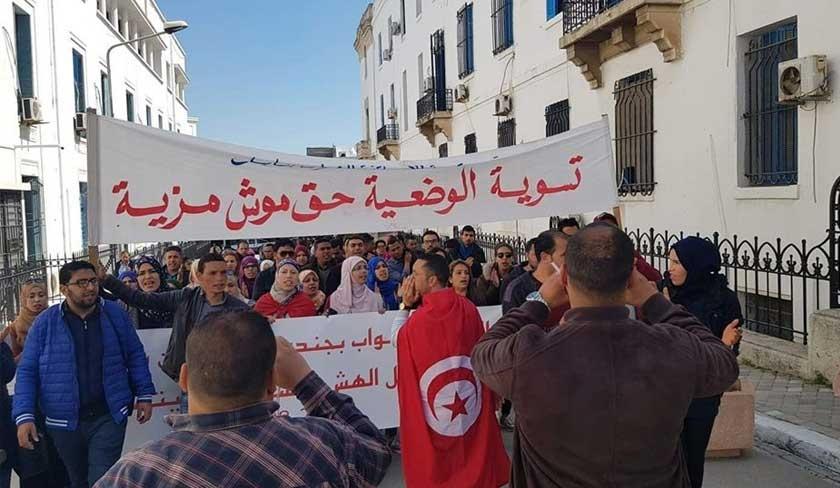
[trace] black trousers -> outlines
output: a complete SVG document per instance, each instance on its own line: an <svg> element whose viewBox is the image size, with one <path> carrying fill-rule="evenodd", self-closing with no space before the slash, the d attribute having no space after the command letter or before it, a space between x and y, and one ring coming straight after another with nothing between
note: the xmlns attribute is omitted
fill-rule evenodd
<svg viewBox="0 0 840 488"><path fill-rule="evenodd" d="M703 483L705 459L706 448L707 449L714 424L715 417L708 418L686 418L684 421L684 427L681 434L681 440L683 451L692 488L701 488Z"/></svg>

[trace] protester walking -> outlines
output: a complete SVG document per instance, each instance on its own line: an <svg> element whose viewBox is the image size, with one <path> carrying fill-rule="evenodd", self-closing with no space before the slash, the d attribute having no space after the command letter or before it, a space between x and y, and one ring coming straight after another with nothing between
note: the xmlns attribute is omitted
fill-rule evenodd
<svg viewBox="0 0 840 488"><path fill-rule="evenodd" d="M689 237L674 243L669 254L669 268L661 287L674 304L682 305L727 346L734 347L740 340L740 325L743 319L737 294L729 288L726 277L720 273L721 261L718 249L710 241L697 237ZM716 395L708 398L697 398L692 401L685 419L681 437L684 455L692 488L700 488L703 484L705 459L706 452L720 404L721 396Z"/></svg>
<svg viewBox="0 0 840 488"><path fill-rule="evenodd" d="M393 279L390 275L390 270L385 260L379 257L374 257L368 262L367 284L368 288L381 295L385 309L391 311L399 309L399 299L397 296L397 292L401 283Z"/></svg>
<svg viewBox="0 0 840 488"><path fill-rule="evenodd" d="M449 281L448 285L460 296L466 298L475 305L478 306L484 305L478 299L474 281L471 274L471 268L464 260L456 260L449 263Z"/></svg>
<svg viewBox="0 0 840 488"><path fill-rule="evenodd" d="M328 305L329 315L353 313L378 312L384 312L385 308L381 294L376 293L368 288L367 283L368 268L365 260L357 256L350 256L343 261L341 269L341 281L339 286L336 290L328 299Z"/></svg>
<svg viewBox="0 0 840 488"><path fill-rule="evenodd" d="M294 260L295 252L295 243L290 239L285 238L277 241L274 256L275 265L265 270L261 270L258 275L251 294L247 294L252 300L257 301L272 288L275 278L276 263L289 259Z"/></svg>
<svg viewBox="0 0 840 488"><path fill-rule="evenodd" d="M189 279L188 272L183 269L183 253L182 248L176 245L170 245L164 251L164 272L161 278L168 287L172 289L180 289L186 287L189 283Z"/></svg>
<svg viewBox="0 0 840 488"><path fill-rule="evenodd" d="M403 299L407 307L420 306L392 335L396 336L401 445L404 477L407 487L480 487L494 488L507 484L509 477L510 464L494 414L495 396L475 378L468 354L484 333L483 322L475 306L446 285L449 279L448 266L444 258L434 255L423 255L415 262L412 275L403 284Z"/></svg>
<svg viewBox="0 0 840 488"><path fill-rule="evenodd" d="M242 294L246 299L251 299L259 270L258 260L253 256L246 256L241 260L238 275L239 286Z"/></svg>
<svg viewBox="0 0 840 488"><path fill-rule="evenodd" d="M137 260L137 274L138 288L133 288L118 278L129 290L146 292L165 292L172 291L162 279L164 272L157 260L150 256L143 256ZM149 329L168 328L172 327L173 316L172 312L151 308L133 306L122 300L121 301L132 322L138 330Z"/></svg>
<svg viewBox="0 0 840 488"><path fill-rule="evenodd" d="M185 349L186 339L196 325L209 315L217 312L247 310L249 306L240 300L226 294L225 289L227 278L224 259L219 254L208 254L199 259L198 270L199 287L163 292L147 292L131 290L112 276L107 276L101 267L96 271L105 288L130 305L143 309L172 314L172 330L167 350L161 365L162 371L175 381L178 379L181 367L185 360ZM186 412L188 395L182 395L181 409Z"/></svg>
<svg viewBox="0 0 840 488"><path fill-rule="evenodd" d="M30 282L25 284L21 287L20 294L20 312L13 322L8 325L0 334L0 341L8 344L13 355L15 362L19 361L28 334L37 316L48 307L47 289L45 284L40 282Z"/></svg>
<svg viewBox="0 0 840 488"><path fill-rule="evenodd" d="M270 291L258 300L255 305L254 310L270 320L300 317L308 317L316 315L316 308L312 300L300 291L299 270L296 260L288 259L279 263L276 267L276 275L275 282Z"/></svg>
<svg viewBox="0 0 840 488"><path fill-rule="evenodd" d="M126 487L188 488L258 486L285 488L310 487L373 487L383 480L391 461L391 455L377 427L356 407L350 397L332 390L309 366L301 354L285 339L274 337L268 320L253 311L215 315L191 334L187 342L187 360L179 381L192 399L188 415L170 415L166 420L174 430L167 436L128 454L109 471L96 488ZM272 401L276 386L292 392L306 409L307 417L277 416L278 404Z"/></svg>
<svg viewBox="0 0 840 488"><path fill-rule="evenodd" d="M116 304L99 298L99 284L94 266L88 262L74 261L64 265L59 272L59 280L65 300L39 315L29 333L17 373L13 410L20 447L33 450L39 439L35 423L36 407L40 407L46 417L46 426L67 469L73 487L91 487L120 457L124 440L127 419L133 408L137 410L137 421L146 423L152 415L151 401L155 391L143 346L126 313Z"/></svg>
<svg viewBox="0 0 840 488"><path fill-rule="evenodd" d="M494 248L494 263L486 263L483 267L482 275L476 280L475 285L476 305L481 306L501 305L502 301L501 290L503 282L508 279L514 266L514 253L513 249L509 244L501 243Z"/></svg>
<svg viewBox="0 0 840 488"><path fill-rule="evenodd" d="M691 487L680 443L685 415L693 398L719 395L736 381L739 369L735 355L696 318L658 293L655 286L634 268L633 242L616 227L597 223L585 228L569 239L564 268L547 279L525 304L508 312L486 333L473 350L472 360L477 376L496 393L513 400L517 408L512 487L572 486L597 488L608 486ZM561 327L545 330L543 325L552 310L568 301L572 302ZM630 318L626 303L640 309L647 323Z"/></svg>
<svg viewBox="0 0 840 488"><path fill-rule="evenodd" d="M320 289L320 282L318 273L310 269L305 269L300 272L299 276L301 283L301 287L303 294L307 296L314 304L316 311L316 315L323 315L325 311L326 296Z"/></svg>
<svg viewBox="0 0 840 488"><path fill-rule="evenodd" d="M486 257L484 251L476 242L476 231L472 226L468 225L462 228L460 232L460 237L457 248L457 259L465 260L471 268L471 275L475 278L481 276L482 270L482 266L486 261Z"/></svg>

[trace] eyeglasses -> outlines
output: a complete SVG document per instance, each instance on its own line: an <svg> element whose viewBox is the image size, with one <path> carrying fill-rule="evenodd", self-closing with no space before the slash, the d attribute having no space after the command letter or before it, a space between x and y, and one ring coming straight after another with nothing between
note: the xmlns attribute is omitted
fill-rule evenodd
<svg viewBox="0 0 840 488"><path fill-rule="evenodd" d="M294 256L294 251L278 251L275 253L282 257L290 257Z"/></svg>
<svg viewBox="0 0 840 488"><path fill-rule="evenodd" d="M508 258L512 258L512 253L498 253L496 256L496 257L501 259Z"/></svg>
<svg viewBox="0 0 840 488"><path fill-rule="evenodd" d="M80 288L95 287L99 285L99 280L95 278L91 279L82 279L75 282L69 282L68 285L74 285Z"/></svg>

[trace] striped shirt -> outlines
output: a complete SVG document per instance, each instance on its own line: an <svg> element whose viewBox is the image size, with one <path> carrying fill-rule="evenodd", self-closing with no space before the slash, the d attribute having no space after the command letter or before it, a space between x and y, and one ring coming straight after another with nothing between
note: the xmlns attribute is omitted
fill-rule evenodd
<svg viewBox="0 0 840 488"><path fill-rule="evenodd" d="M195 488L220 487L372 487L381 482L391 461L391 455L385 440L371 421L357 409L349 396L335 392L312 371L295 390L295 394L304 406L308 417L296 418L278 415L278 403L267 401L233 411L200 415L171 415L166 418L174 431L162 439L126 455L96 484L96 488L117 487L174 487Z"/></svg>

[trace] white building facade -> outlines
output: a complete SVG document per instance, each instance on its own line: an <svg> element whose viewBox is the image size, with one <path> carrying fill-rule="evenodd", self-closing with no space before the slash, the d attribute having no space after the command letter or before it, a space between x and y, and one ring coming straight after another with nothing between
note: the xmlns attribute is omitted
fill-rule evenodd
<svg viewBox="0 0 840 488"><path fill-rule="evenodd" d="M154 0L7 0L0 5L0 25L5 46L0 57L5 66L0 69L0 204L0 266L10 267L25 259L83 250L87 243L86 209L87 201L87 144L83 117L76 117L91 107L100 113L166 130L196 135L198 119L190 118L185 96L189 79L186 73L186 54L174 36L165 35L114 49L111 55L111 80L108 76L106 55L109 46L161 31L166 20Z"/></svg>
<svg viewBox="0 0 840 488"><path fill-rule="evenodd" d="M608 116L611 122L623 220L627 227L760 237L795 242L805 238L814 243L826 237L829 190L840 169L836 156L840 141L830 135L840 130L840 108L830 101L817 101L798 106L776 104L776 65L783 60L818 54L826 55L830 73L840 64L840 31L834 27L840 4L827 0L796 2L775 0L609 0L599 14L599 0L493 0L466 2L431 0L376 0L361 17L355 45L360 60L362 140L359 145L372 157L411 160L493 149L500 146L531 141ZM428 93L426 87L434 91L433 123L418 128L418 100ZM494 116L498 96L508 95L512 107L506 115ZM520 232L530 234L548 225L543 221L533 224L520 222ZM487 230L513 231L512 222L483 226ZM573 10L566 23L563 7Z"/></svg>
<svg viewBox="0 0 840 488"><path fill-rule="evenodd" d="M781 0L485 0L479 1L375 0L361 17L354 46L360 63L362 129L359 156L411 160L457 155L536 140L608 116L611 125L622 225L658 234L652 246L665 245L664 232L685 232L749 242L744 246L721 245L729 260L750 257L736 266L752 270L738 274L737 291L748 295L745 315L756 323L788 324L787 339L802 340L808 312L827 306L828 245L824 243L829 222L830 188L840 174L840 137L840 107L823 93L830 90L840 62L840 3L830 0L791 1ZM824 54L802 73L799 88L811 84L801 104L779 104L779 63ZM530 237L549 226L548 219L480 225L481 231ZM752 272L768 258L770 273ZM820 280L798 278L804 274L823 276Z"/></svg>

